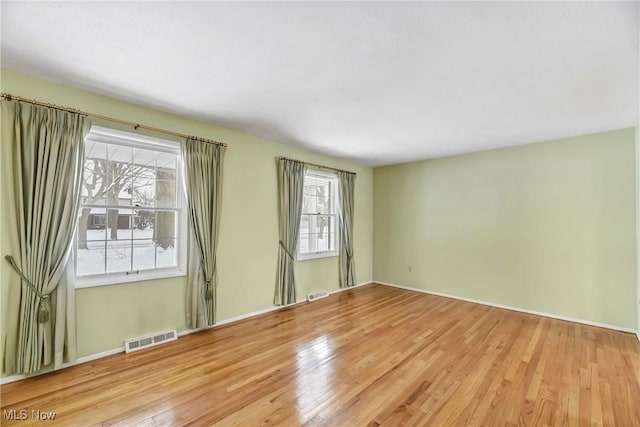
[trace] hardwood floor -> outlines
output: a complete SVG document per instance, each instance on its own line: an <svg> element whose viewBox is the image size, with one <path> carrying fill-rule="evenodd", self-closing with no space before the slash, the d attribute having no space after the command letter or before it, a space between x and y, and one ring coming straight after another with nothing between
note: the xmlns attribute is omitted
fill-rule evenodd
<svg viewBox="0 0 640 427"><path fill-rule="evenodd" d="M387 426L410 425L441 426L548 426L640 426L640 344L634 335L377 285L370 285L337 294L309 304L304 304L184 337L175 342L129 355L121 354L2 387L2 410L12 410L26 410L26 421L2 420L2 425L58 425L67 426L106 425L327 426ZM54 420L35 422L31 410L57 413Z"/></svg>

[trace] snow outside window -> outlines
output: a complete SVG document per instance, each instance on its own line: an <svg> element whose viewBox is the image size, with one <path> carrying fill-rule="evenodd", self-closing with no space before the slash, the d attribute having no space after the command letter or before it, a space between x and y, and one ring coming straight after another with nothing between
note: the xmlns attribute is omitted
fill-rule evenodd
<svg viewBox="0 0 640 427"><path fill-rule="evenodd" d="M335 174L312 170L307 170L304 182L304 193L298 247L297 260L303 260L338 255L337 198L337 178Z"/></svg>
<svg viewBox="0 0 640 427"><path fill-rule="evenodd" d="M93 126L85 141L85 154L81 202L78 225L76 231L74 248L76 283L78 287L92 286L182 275L186 274L186 214L183 209L182 175L179 143Z"/></svg>

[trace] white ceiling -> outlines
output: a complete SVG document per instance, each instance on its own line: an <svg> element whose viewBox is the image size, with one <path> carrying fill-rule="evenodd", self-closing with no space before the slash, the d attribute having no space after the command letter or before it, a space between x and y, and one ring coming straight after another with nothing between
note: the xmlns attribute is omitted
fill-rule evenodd
<svg viewBox="0 0 640 427"><path fill-rule="evenodd" d="M639 122L639 3L517 2L426 3L382 2L221 3L217 2L2 2L2 67L202 120L369 165L383 165L633 126Z"/></svg>

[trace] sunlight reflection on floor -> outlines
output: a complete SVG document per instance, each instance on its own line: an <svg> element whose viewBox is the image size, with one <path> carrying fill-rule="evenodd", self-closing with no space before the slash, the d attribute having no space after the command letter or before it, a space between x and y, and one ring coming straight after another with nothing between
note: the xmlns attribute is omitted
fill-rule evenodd
<svg viewBox="0 0 640 427"><path fill-rule="evenodd" d="M331 394L333 390L331 384L335 384L334 379L335 370L333 365L334 353L333 343L328 335L322 335L297 347L296 361L297 373L296 379L297 393L297 407L300 421L304 423L315 414L314 408L318 406L326 400Z"/></svg>

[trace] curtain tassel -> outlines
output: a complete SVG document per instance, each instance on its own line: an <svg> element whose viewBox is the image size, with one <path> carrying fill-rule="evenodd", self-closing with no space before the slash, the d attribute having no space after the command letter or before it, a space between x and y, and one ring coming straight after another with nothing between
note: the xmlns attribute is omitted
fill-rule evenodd
<svg viewBox="0 0 640 427"><path fill-rule="evenodd" d="M210 279L209 279L205 281L206 288L205 295L205 299L208 300L212 300L213 298L213 290L211 287L212 280Z"/></svg>
<svg viewBox="0 0 640 427"><path fill-rule="evenodd" d="M40 306L38 314L38 322L41 323L45 323L49 321L50 317L49 308L48 310L49 303L48 296L47 294L46 298L42 298L40 304Z"/></svg>

